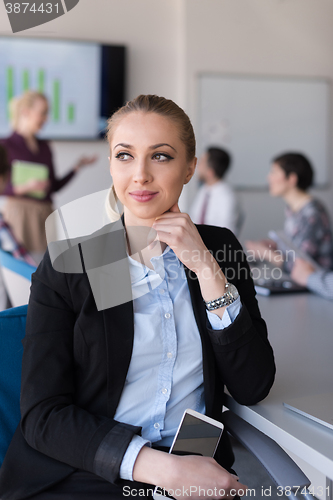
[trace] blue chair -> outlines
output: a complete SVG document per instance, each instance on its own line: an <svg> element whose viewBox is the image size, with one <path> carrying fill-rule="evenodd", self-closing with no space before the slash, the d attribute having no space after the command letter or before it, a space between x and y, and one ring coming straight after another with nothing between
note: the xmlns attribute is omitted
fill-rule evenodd
<svg viewBox="0 0 333 500"><path fill-rule="evenodd" d="M25 330L27 310L27 305L0 312L0 467L10 442L17 426L20 420L20 403L21 367L22 362L23 346L21 341L25 334Z"/></svg>
<svg viewBox="0 0 333 500"><path fill-rule="evenodd" d="M29 296L30 292L31 278L32 273L36 271L36 267L14 257L11 254L0 249L0 261L1 269L4 285L12 306L17 307L28 303Z"/></svg>

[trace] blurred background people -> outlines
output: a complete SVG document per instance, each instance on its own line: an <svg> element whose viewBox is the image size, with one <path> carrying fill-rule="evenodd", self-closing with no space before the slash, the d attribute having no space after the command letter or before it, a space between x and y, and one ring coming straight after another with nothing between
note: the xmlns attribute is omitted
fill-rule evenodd
<svg viewBox="0 0 333 500"><path fill-rule="evenodd" d="M331 227L329 216L325 207L319 200L313 198L308 192L313 180L313 169L308 159L300 153L286 153L274 159L268 176L269 190L271 195L275 197L282 197L286 204L286 215L284 227L284 233L295 246L307 254L326 271L333 267L333 245ZM283 262L281 255L275 242L270 240L263 240L259 241L246 241L246 248L260 260L265 259L279 266L283 265L286 271L290 272L294 264L292 260Z"/></svg>
<svg viewBox="0 0 333 500"><path fill-rule="evenodd" d="M97 157L82 157L68 174L61 178L57 178L55 174L51 150L47 141L40 139L36 136L47 120L49 108L47 99L43 94L33 91L27 91L20 97L14 99L11 103L11 117L13 132L9 137L1 141L7 152L8 160L12 171L15 166L19 171L19 176L24 176L24 169L28 168L43 172L43 179L28 176L23 183L13 183L12 172L9 176L4 194L8 196L7 200L3 208L4 219L9 223L17 240L30 252L34 253L37 259L45 252L47 245L45 231L45 220L53 212L52 195L66 185L81 168L96 161Z"/></svg>
<svg viewBox="0 0 333 500"><path fill-rule="evenodd" d="M17 241L9 225L4 220L2 213L0 211L0 249L9 253L16 258L24 261L31 265L35 266L35 262L24 247ZM5 149L0 144L0 195L2 194L6 186L10 169ZM0 269L0 311L5 309L10 306L10 305Z"/></svg>
<svg viewBox="0 0 333 500"><path fill-rule="evenodd" d="M8 252L16 258L24 261L31 265L35 266L35 262L24 247L17 241L10 226L8 224L4 219L2 214L0 211L0 248L5 251ZM8 181L10 169L5 149L0 144L0 195L2 194Z"/></svg>
<svg viewBox="0 0 333 500"><path fill-rule="evenodd" d="M305 286L311 291L325 298L333 300L333 272L324 270L316 270L310 263L305 260L297 258L291 272L291 276L294 281L300 285Z"/></svg>
<svg viewBox="0 0 333 500"><path fill-rule="evenodd" d="M203 184L200 188L189 212L191 219L197 224L204 224L229 228L234 234L239 235L242 220L242 214L239 201L234 191L231 187L224 179L225 175L229 168L231 163L231 158L229 153L222 149L215 147L210 147L200 158L198 162L197 168L199 179Z"/></svg>

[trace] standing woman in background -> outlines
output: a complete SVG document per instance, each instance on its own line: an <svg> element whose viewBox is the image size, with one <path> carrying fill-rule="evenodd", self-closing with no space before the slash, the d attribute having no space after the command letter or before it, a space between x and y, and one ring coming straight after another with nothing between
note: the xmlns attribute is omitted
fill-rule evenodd
<svg viewBox="0 0 333 500"><path fill-rule="evenodd" d="M45 252L47 245L45 233L45 220L53 211L51 195L64 187L81 168L96 161L96 157L82 157L71 171L62 178L56 178L55 174L51 149L47 141L39 139L37 135L47 120L49 108L47 99L43 94L33 91L27 91L20 97L13 99L11 103L11 116L13 131L9 137L1 141L7 152L8 159L12 168L16 166L21 169L25 167L40 166L45 169L45 180L38 180L32 177L23 183L13 185L11 174L4 193L8 198L3 210L4 219L10 224L17 239L30 252L39 254Z"/></svg>

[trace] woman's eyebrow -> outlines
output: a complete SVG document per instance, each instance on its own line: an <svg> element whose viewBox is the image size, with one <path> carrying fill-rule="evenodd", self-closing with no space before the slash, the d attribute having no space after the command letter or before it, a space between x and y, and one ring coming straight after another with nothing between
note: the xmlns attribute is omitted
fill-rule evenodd
<svg viewBox="0 0 333 500"><path fill-rule="evenodd" d="M163 146L167 146L174 150L176 152L177 152L176 149L167 143L161 143L154 145L150 146L150 149L157 149Z"/></svg>
<svg viewBox="0 0 333 500"><path fill-rule="evenodd" d="M132 146L128 144L122 143L117 144L114 148L114 149L119 146L129 149L133 149L133 146Z"/></svg>

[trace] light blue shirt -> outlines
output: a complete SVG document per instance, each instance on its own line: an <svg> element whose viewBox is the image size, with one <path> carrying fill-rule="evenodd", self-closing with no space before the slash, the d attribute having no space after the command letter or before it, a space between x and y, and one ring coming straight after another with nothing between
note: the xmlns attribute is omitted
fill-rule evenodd
<svg viewBox="0 0 333 500"><path fill-rule="evenodd" d="M142 436L134 436L124 456L120 469L120 478L132 480L132 472L136 458L142 447L158 441L160 446L170 446L176 432L184 410L190 408L205 414L201 339L194 315L187 281L183 265L169 246L161 255L150 259L154 269L149 268L128 256L132 284L134 316L134 342L131 360L124 388L114 418L118 421L142 427ZM207 311L207 316L213 329L220 330L225 328L233 322L242 307L239 298L227 308L221 320L216 314Z"/></svg>

